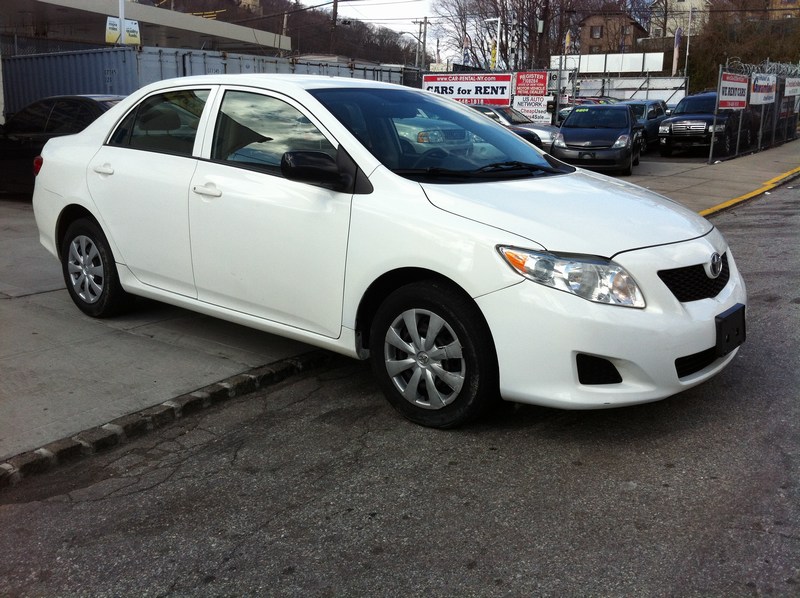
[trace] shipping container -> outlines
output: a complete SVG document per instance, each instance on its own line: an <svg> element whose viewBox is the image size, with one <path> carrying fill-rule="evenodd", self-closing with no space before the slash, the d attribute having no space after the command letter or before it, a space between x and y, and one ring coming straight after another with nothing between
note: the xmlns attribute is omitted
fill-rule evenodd
<svg viewBox="0 0 800 598"><path fill-rule="evenodd" d="M319 59L310 60L237 54L212 51L144 47L139 49L130 46L90 50L15 56L2 59L4 103L3 113L7 116L43 97L66 94L108 94L127 95L147 84L169 78L194 75L229 73L277 73L316 74L374 80L403 84L403 67Z"/></svg>

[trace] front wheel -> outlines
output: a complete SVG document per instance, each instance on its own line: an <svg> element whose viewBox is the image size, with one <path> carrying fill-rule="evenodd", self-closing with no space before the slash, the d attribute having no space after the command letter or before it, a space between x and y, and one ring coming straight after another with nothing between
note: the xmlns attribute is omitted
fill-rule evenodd
<svg viewBox="0 0 800 598"><path fill-rule="evenodd" d="M379 308L372 322L369 342L372 368L383 391L391 405L410 421L433 428L452 428L474 419L498 398L497 366L493 340L482 315L470 298L442 283L431 281L408 284L391 294Z"/></svg>
<svg viewBox="0 0 800 598"><path fill-rule="evenodd" d="M61 248L62 270L67 289L73 301L80 310L92 317L107 317L117 313L128 303L129 297L120 284L112 252L105 236L97 224L88 219L80 219L70 224L62 241Z"/></svg>

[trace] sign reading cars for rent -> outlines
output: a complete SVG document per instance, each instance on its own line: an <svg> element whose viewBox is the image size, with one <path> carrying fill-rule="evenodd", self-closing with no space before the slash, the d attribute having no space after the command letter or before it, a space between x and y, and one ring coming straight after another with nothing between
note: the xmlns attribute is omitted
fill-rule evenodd
<svg viewBox="0 0 800 598"><path fill-rule="evenodd" d="M466 104L483 104L503 106L510 105L512 74L446 74L442 75L423 75L423 89L435 93L446 96Z"/></svg>

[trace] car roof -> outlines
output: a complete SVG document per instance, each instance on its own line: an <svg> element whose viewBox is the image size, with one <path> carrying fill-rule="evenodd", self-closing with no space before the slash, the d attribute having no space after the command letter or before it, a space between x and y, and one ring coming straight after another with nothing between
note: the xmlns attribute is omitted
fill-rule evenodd
<svg viewBox="0 0 800 598"><path fill-rule="evenodd" d="M361 79L315 75L281 74L216 74L184 77L169 79L150 84L147 88L151 90L179 86L206 85L237 85L268 88L273 89L299 89L306 90L324 88L369 88L402 89L410 90L414 89L395 84Z"/></svg>
<svg viewBox="0 0 800 598"><path fill-rule="evenodd" d="M41 99L42 100L67 99L86 99L100 102L109 101L117 101L127 97L123 95L99 94L64 94L60 95L49 96Z"/></svg>

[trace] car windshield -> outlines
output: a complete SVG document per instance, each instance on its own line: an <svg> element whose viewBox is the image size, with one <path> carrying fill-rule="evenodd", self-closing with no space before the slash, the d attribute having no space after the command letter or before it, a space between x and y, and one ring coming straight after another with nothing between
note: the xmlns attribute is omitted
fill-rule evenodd
<svg viewBox="0 0 800 598"><path fill-rule="evenodd" d="M567 173L575 170L539 151L519 136L499 126L475 110L434 94L410 89L364 88L324 88L310 91L382 164L401 176L419 181L447 183L471 182L488 179L525 177Z"/></svg>
<svg viewBox="0 0 800 598"><path fill-rule="evenodd" d="M716 100L715 96L706 96L702 97L687 97L682 99L678 104L673 114L674 115L698 113L701 114L712 114L715 108Z"/></svg>
<svg viewBox="0 0 800 598"><path fill-rule="evenodd" d="M527 124L532 122L530 119L516 109L509 107L504 107L497 109L513 124Z"/></svg>
<svg viewBox="0 0 800 598"><path fill-rule="evenodd" d="M628 126L627 112L623 110L595 105L597 106L579 106L573 109L562 125L563 128L598 128L621 129Z"/></svg>

